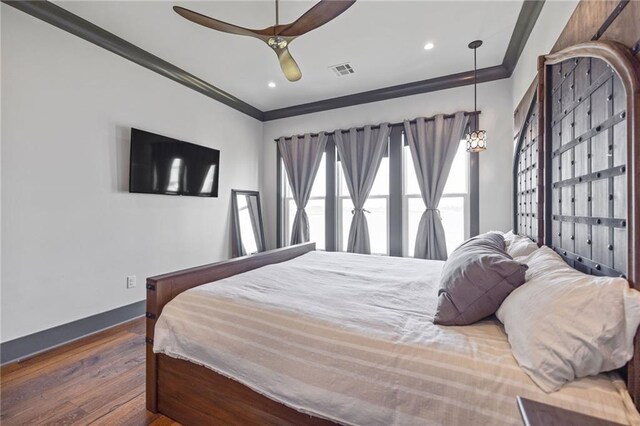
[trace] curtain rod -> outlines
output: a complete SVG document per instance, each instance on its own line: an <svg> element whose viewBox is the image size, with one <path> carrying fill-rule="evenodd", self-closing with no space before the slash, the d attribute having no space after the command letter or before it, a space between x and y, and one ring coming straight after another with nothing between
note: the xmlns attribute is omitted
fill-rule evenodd
<svg viewBox="0 0 640 426"><path fill-rule="evenodd" d="M481 114L481 111L477 111L473 112L464 112L464 116L473 116ZM389 127L394 128L392 127L404 126L404 121L401 122L393 123L389 123ZM448 114L444 115L445 120L446 119L455 117L455 114ZM304 135L293 135L284 138L289 139L293 137L304 137ZM425 121L435 121L435 116L433 117L428 117ZM324 132L327 136L334 135L335 131L329 132ZM356 127L356 130L363 130L365 126ZM371 128L375 129L379 128L379 125L372 125ZM318 136L320 133L310 133L311 136ZM412 123L416 121L416 119L411 119L413 120L408 120ZM277 138L273 141L278 142L280 138Z"/></svg>

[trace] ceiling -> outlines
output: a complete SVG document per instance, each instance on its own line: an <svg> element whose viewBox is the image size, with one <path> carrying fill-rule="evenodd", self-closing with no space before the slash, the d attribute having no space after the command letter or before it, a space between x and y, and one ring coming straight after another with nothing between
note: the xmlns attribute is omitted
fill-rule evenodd
<svg viewBox="0 0 640 426"><path fill-rule="evenodd" d="M478 68L501 64L522 5L522 0L498 1L381 1L361 0L333 21L296 39L290 46L291 53L301 68L303 76L299 82L288 82L282 74L275 54L263 43L256 39L222 33L191 23L173 12L172 6L176 4L215 18L249 28L265 28L275 23L274 1L148 1L54 1L61 7L166 60L263 111L271 110L471 70L473 66L473 56L467 45L471 40L482 39L485 43L478 51ZM280 22L292 22L314 5L315 1L301 0L291 1L281 0L280 5ZM348 61L355 70L355 74L339 77L328 67ZM422 46L431 41L436 47L427 51ZM275 82L276 88L268 88L268 82Z"/></svg>

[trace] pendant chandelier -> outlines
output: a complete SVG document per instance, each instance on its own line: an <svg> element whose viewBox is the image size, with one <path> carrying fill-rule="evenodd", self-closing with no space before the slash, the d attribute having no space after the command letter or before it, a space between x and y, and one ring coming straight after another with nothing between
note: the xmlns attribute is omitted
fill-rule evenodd
<svg viewBox="0 0 640 426"><path fill-rule="evenodd" d="M466 136L467 152L480 152L487 149L487 135L486 130L479 130L479 115L477 111L477 49L484 43L480 40L477 40L470 43L468 47L474 51L474 108L475 126L471 126L470 132Z"/></svg>

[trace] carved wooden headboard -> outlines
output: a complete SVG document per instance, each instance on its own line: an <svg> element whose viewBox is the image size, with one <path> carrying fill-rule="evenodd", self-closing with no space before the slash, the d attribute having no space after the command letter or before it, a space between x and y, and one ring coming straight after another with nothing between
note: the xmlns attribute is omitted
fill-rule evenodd
<svg viewBox="0 0 640 426"><path fill-rule="evenodd" d="M538 88L519 136L514 159L514 230L554 249L572 267L588 274L627 277L632 287L640 289L640 65L625 46L614 42L587 42L539 58ZM637 406L640 405L640 343L636 335L635 355L628 365L627 372L628 389Z"/></svg>

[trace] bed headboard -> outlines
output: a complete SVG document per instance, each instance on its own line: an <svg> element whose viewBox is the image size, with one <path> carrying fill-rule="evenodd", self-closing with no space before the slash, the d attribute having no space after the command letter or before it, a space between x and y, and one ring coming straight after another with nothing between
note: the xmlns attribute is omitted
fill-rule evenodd
<svg viewBox="0 0 640 426"><path fill-rule="evenodd" d="M637 75L629 72L636 60L621 46L596 42L570 48L546 58L543 78L546 83L545 106L546 166L545 178L548 182L545 193L545 200L548 204L545 217L545 241L575 268L591 274L629 277L634 258L628 257L633 251L633 217L634 161L627 161L634 158L634 99L637 95Z"/></svg>
<svg viewBox="0 0 640 426"><path fill-rule="evenodd" d="M596 41L573 46L556 53L540 57L538 73L538 90L519 136L514 159L514 230L554 249L572 267L588 274L626 277L633 287L640 289L640 65L625 46L617 43ZM636 335L635 355L628 365L627 378L628 389L637 406L640 406L640 343Z"/></svg>
<svg viewBox="0 0 640 426"><path fill-rule="evenodd" d="M542 225L544 201L543 197L544 192L541 186L542 181L540 178L544 169L543 151L540 147L542 136L538 130L538 122L539 116L537 109L538 96L534 95L521 129L519 131L518 142L514 153L513 172L514 179L513 190L514 215L513 220L513 232L518 234L527 236L541 245L544 239L544 229Z"/></svg>

